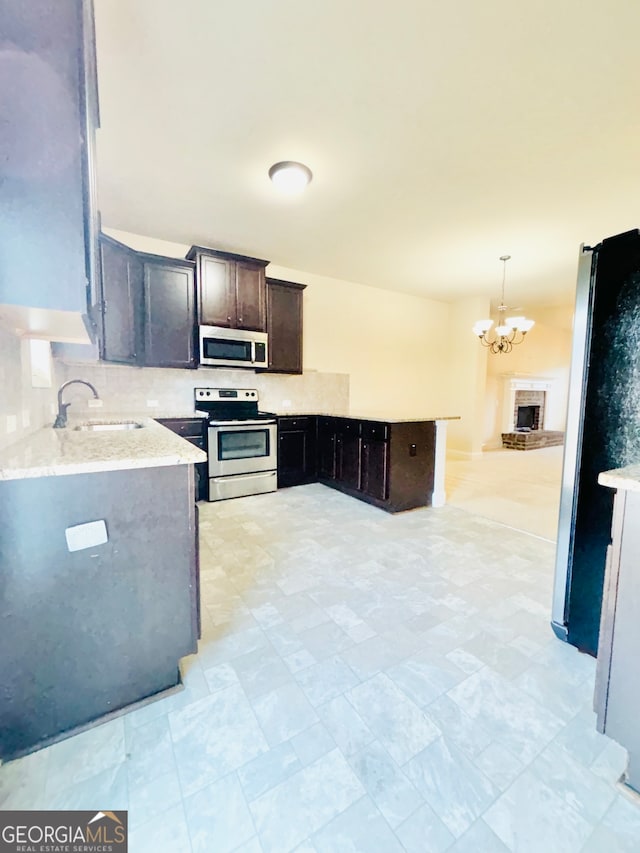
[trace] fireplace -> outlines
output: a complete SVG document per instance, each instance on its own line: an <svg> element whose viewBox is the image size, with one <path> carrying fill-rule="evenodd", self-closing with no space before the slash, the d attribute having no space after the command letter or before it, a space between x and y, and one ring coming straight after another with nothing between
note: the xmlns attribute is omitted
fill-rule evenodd
<svg viewBox="0 0 640 853"><path fill-rule="evenodd" d="M539 429L540 419L540 414L541 406L537 405L518 405L517 410L515 430L535 430Z"/></svg>
<svg viewBox="0 0 640 853"><path fill-rule="evenodd" d="M501 439L503 447L520 450L529 450L563 443L564 433L559 431L551 431L545 428L549 398L553 390L554 380L544 377L535 377L504 375L504 395Z"/></svg>
<svg viewBox="0 0 640 853"><path fill-rule="evenodd" d="M517 389L514 394L512 430L540 430L544 429L547 389L535 388L528 389Z"/></svg>

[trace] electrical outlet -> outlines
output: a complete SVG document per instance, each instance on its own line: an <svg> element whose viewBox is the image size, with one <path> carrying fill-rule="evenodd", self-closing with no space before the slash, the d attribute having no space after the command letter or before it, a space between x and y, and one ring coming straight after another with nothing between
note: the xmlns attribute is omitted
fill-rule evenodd
<svg viewBox="0 0 640 853"><path fill-rule="evenodd" d="M16 432L17 426L17 417L14 415L6 415L6 430L7 434Z"/></svg>
<svg viewBox="0 0 640 853"><path fill-rule="evenodd" d="M30 425L30 411L28 410L23 410L22 413L22 424L23 428L28 428Z"/></svg>
<svg viewBox="0 0 640 853"><path fill-rule="evenodd" d="M160 405L159 404L158 400L147 400L146 403L147 407L152 408L156 408Z"/></svg>
<svg viewBox="0 0 640 853"><path fill-rule="evenodd" d="M292 407L292 403L290 399L288 399L282 400L282 404L281 402L282 408L283 408L287 409Z"/></svg>
<svg viewBox="0 0 640 853"><path fill-rule="evenodd" d="M101 408L103 405L103 400L99 399L88 399L87 404L88 408Z"/></svg>

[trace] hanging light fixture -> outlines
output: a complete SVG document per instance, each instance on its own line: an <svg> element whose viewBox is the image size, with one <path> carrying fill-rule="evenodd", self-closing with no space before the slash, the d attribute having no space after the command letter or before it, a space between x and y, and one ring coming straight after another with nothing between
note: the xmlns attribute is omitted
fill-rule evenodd
<svg viewBox="0 0 640 853"><path fill-rule="evenodd" d="M509 309L505 302L506 263L512 256L504 255L499 258L503 263L503 271L501 300L498 309L498 320L494 332L493 338L487 337L493 323L493 319L480 320L475 323L472 330L479 338L482 345L489 348L491 353L510 353L514 345L522 343L526 334L533 326L535 321L522 316L516 316L506 317L506 313Z"/></svg>

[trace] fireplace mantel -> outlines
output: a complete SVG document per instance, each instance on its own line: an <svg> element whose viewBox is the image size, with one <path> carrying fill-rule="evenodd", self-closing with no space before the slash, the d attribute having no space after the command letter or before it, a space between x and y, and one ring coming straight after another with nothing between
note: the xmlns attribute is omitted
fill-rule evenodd
<svg viewBox="0 0 640 853"><path fill-rule="evenodd" d="M503 434L513 431L514 427L514 420L515 398L517 391L544 391L547 395L547 405L548 403L548 396L551 392L555 384L555 380L545 377L541 377L512 374L504 374L502 378L504 383L502 429ZM544 429L544 424L541 424L539 428Z"/></svg>

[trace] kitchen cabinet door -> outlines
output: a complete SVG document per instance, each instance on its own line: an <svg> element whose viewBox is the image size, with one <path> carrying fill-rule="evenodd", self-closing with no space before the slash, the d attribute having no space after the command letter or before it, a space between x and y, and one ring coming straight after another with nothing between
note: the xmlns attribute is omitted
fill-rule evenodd
<svg viewBox="0 0 640 853"><path fill-rule="evenodd" d="M266 331L266 299L264 266L238 261L235 266L236 279L235 283L236 295L236 328L255 331Z"/></svg>
<svg viewBox="0 0 640 853"><path fill-rule="evenodd" d="M277 373L299 374L303 372L302 350L303 334L303 292L306 285L266 278L267 311L267 328L269 344L269 371Z"/></svg>
<svg viewBox="0 0 640 853"><path fill-rule="evenodd" d="M200 324L230 328L237 328L249 330L266 331L266 301L264 269L269 262L199 246L192 246L186 256L187 260L195 261L199 303L198 314Z"/></svg>
<svg viewBox="0 0 640 853"><path fill-rule="evenodd" d="M382 501L386 500L388 496L388 442L372 439L366 439L362 443L361 489L365 494Z"/></svg>
<svg viewBox="0 0 640 853"><path fill-rule="evenodd" d="M155 258L144 260L144 362L146 366L189 368L195 367L194 346L195 312L194 271L192 262L170 259Z"/></svg>
<svg viewBox="0 0 640 853"><path fill-rule="evenodd" d="M236 313L235 264L231 261L202 253L198 255L197 268L197 273L199 297L199 324L230 328L235 327Z"/></svg>
<svg viewBox="0 0 640 853"><path fill-rule="evenodd" d="M293 486L311 482L315 479L315 418L311 417L288 418L278 418L278 487Z"/></svg>
<svg viewBox="0 0 640 853"><path fill-rule="evenodd" d="M102 234L100 241L100 281L101 291L100 356L103 360L127 364L138 364L141 341L142 299L142 262L134 250Z"/></svg>
<svg viewBox="0 0 640 853"><path fill-rule="evenodd" d="M318 423L318 478L326 480L336 480L336 431L335 422L330 418L319 418Z"/></svg>
<svg viewBox="0 0 640 853"><path fill-rule="evenodd" d="M336 439L337 447L337 480L346 487L356 490L360 488L361 472L361 442L359 434L359 422L351 421L343 426Z"/></svg>
<svg viewBox="0 0 640 853"><path fill-rule="evenodd" d="M0 0L1 41L0 60L0 303L86 314L89 255L85 241L85 216L89 220L89 188L86 181L88 150L92 137L86 97L95 93L85 70L93 66L84 59L92 46L83 17L83 3L79 0L28 0Z"/></svg>

